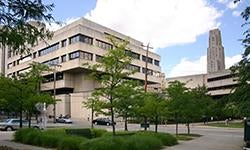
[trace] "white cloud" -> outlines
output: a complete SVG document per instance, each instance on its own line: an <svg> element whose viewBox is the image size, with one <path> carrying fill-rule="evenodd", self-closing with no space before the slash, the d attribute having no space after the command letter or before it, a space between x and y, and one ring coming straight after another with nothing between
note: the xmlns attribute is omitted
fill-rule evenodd
<svg viewBox="0 0 250 150"><path fill-rule="evenodd" d="M239 17L241 14L241 12L239 11L233 11L232 14L234 17Z"/></svg>
<svg viewBox="0 0 250 150"><path fill-rule="evenodd" d="M234 1L229 1L231 2L227 3L227 7L230 9L232 9L232 10L237 8L240 3L241 2L234 3Z"/></svg>
<svg viewBox="0 0 250 150"><path fill-rule="evenodd" d="M211 29L219 26L217 19L221 16L221 12L212 6L208 4L206 0L188 0L183 1L177 0L155 0L157 1L149 0L97 0L95 8L85 15L86 18L123 33L134 38L146 43L150 42L154 48L166 48L164 47L175 45L193 42L195 42L197 37L202 34L207 32Z"/></svg>
<svg viewBox="0 0 250 150"><path fill-rule="evenodd" d="M46 24L46 28L47 28L51 31L55 31L65 26L66 25L67 25L79 19L79 17L71 17L73 18L68 18L63 22L59 24L53 23L49 25L50 24Z"/></svg>
<svg viewBox="0 0 250 150"><path fill-rule="evenodd" d="M185 58L181 59L180 63L174 66L172 70L171 70L169 74L167 72L167 77L173 77L189 75L199 74L206 73L207 71L207 56L201 56L199 59L195 60L189 60ZM225 60L226 69L230 68L233 65L241 60L241 55L237 55L230 57L226 57Z"/></svg>

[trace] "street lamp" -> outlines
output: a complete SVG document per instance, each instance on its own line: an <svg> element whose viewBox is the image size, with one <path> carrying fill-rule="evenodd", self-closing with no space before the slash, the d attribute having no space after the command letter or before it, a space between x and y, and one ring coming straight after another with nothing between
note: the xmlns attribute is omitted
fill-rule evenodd
<svg viewBox="0 0 250 150"><path fill-rule="evenodd" d="M53 119L54 123L56 123L56 76L57 70L56 69L57 67L61 67L61 65L57 64L52 64L49 66L53 66L54 67L53 70L54 79L53 82L53 97L55 101L53 105L53 114L54 118Z"/></svg>

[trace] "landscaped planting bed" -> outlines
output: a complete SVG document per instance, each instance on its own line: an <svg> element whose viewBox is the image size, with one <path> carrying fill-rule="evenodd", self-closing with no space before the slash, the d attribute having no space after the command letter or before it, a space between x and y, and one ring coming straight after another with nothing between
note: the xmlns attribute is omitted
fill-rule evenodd
<svg viewBox="0 0 250 150"><path fill-rule="evenodd" d="M141 131L135 132L117 132L116 136L112 136L112 134L102 129L53 129L42 131L34 129L19 129L15 134L15 141L27 144L34 145L51 148L55 148L59 150L119 150L158 150L165 146L171 146L177 144L177 139L173 136L171 134L165 133L143 132Z"/></svg>

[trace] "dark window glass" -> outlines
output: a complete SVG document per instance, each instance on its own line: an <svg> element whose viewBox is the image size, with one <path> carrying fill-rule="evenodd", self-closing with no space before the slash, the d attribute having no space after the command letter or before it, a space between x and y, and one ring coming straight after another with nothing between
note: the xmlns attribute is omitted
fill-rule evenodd
<svg viewBox="0 0 250 150"><path fill-rule="evenodd" d="M149 69L147 69L148 74L147 72L148 75L153 75L153 70ZM146 68L142 68L142 71L145 75L146 69Z"/></svg>
<svg viewBox="0 0 250 150"><path fill-rule="evenodd" d="M61 47L65 47L67 44L67 40L66 39L61 42Z"/></svg>
<svg viewBox="0 0 250 150"><path fill-rule="evenodd" d="M153 59L149 57L148 57L147 61L148 60L147 62L152 64L153 63ZM146 62L146 56L143 55L142 58L142 60Z"/></svg>
<svg viewBox="0 0 250 150"><path fill-rule="evenodd" d="M154 60L154 64L157 66L159 66L159 62L160 63L158 60Z"/></svg>
<svg viewBox="0 0 250 150"><path fill-rule="evenodd" d="M96 62L101 62L101 61L103 57L104 56L96 55Z"/></svg>
<svg viewBox="0 0 250 150"><path fill-rule="evenodd" d="M69 59L72 60L80 57L80 52L78 51L74 52L69 54Z"/></svg>
<svg viewBox="0 0 250 150"><path fill-rule="evenodd" d="M34 52L33 54L33 58L36 58L37 52Z"/></svg>
<svg viewBox="0 0 250 150"><path fill-rule="evenodd" d="M137 72L140 72L140 67L135 65L129 64L126 68L126 69Z"/></svg>
<svg viewBox="0 0 250 150"><path fill-rule="evenodd" d="M48 61L42 63L49 66L59 64L59 57L52 59Z"/></svg>
<svg viewBox="0 0 250 150"><path fill-rule="evenodd" d="M96 40L96 44L98 44L95 46L99 46L98 47L103 49L108 50L112 49L114 47L112 45L106 42L100 40Z"/></svg>
<svg viewBox="0 0 250 150"><path fill-rule="evenodd" d="M233 74L230 74L222 76L212 78L208 78L207 81L207 82L211 82L221 80L227 79L235 77L235 75Z"/></svg>
<svg viewBox="0 0 250 150"><path fill-rule="evenodd" d="M58 49L59 49L59 43L55 43L57 44L54 44L39 51L39 56L45 55Z"/></svg>
<svg viewBox="0 0 250 150"><path fill-rule="evenodd" d="M69 44L72 44L77 42L81 42L86 43L92 45L93 43L93 38L80 34L79 34L77 35L76 35L72 37L69 38Z"/></svg>
<svg viewBox="0 0 250 150"><path fill-rule="evenodd" d="M81 51L80 52L80 58L87 60L92 60L93 56L93 54Z"/></svg>
<svg viewBox="0 0 250 150"><path fill-rule="evenodd" d="M140 54L133 52L129 50L125 50L125 53L129 56L135 59L141 60L140 59Z"/></svg>
<svg viewBox="0 0 250 150"><path fill-rule="evenodd" d="M54 81L54 74L50 74L45 76L44 75L44 79L43 83L51 82ZM62 80L63 78L63 72L57 72L56 75L56 80Z"/></svg>
<svg viewBox="0 0 250 150"><path fill-rule="evenodd" d="M61 62L66 62L66 55L62 55L64 56L61 56Z"/></svg>

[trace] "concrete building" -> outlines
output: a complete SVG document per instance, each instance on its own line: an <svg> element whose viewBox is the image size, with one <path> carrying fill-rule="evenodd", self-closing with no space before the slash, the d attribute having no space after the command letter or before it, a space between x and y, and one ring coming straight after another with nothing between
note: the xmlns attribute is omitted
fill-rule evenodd
<svg viewBox="0 0 250 150"><path fill-rule="evenodd" d="M191 88L195 88L203 85L207 87L208 89L208 94L216 98L219 98L225 95L227 95L233 92L233 87L237 86L237 82L235 77L231 72L230 70L226 70L225 67L224 49L222 45L221 34L221 33L219 29L214 29L209 32L209 46L207 50L207 74L200 74L185 76L175 77L171 78L167 78L166 81L167 82L166 87L168 87L169 83L172 81L176 80L186 84L186 87Z"/></svg>
<svg viewBox="0 0 250 150"><path fill-rule="evenodd" d="M213 29L215 30L210 30L209 35L209 46L207 50L207 73L211 73L220 71L225 70L225 60L224 51L224 47L222 46L221 33L219 29Z"/></svg>
<svg viewBox="0 0 250 150"><path fill-rule="evenodd" d="M57 102L56 107L56 116L69 114L72 118L83 119L90 117L90 111L83 107L82 101L83 102L90 96L92 91L100 85L97 82L87 77L90 72L83 64L85 63L94 64L98 62L107 51L107 50L112 48L112 45L106 37L112 35L118 40L123 40L128 39L130 43L129 43L128 47L131 51L126 50L133 59L128 69L136 70L137 72L128 78L144 81L145 74L145 61L148 60L148 84L161 84L162 80L160 77L161 75L160 60L160 56L150 51L146 60L146 52L142 47L142 42L136 40L120 33L95 23L82 18L56 31L52 39L45 42L42 41L37 44L31 54L21 57L10 51L6 50L7 58L5 62L5 76L15 76L29 70L29 63L34 61L49 65L53 65L57 72L56 75L56 98L62 100ZM41 85L41 90L53 92L53 84L54 78L52 73L45 74L46 82ZM60 67L56 67L55 65L60 65Z"/></svg>

